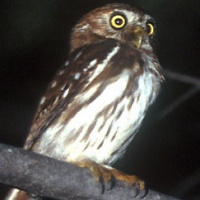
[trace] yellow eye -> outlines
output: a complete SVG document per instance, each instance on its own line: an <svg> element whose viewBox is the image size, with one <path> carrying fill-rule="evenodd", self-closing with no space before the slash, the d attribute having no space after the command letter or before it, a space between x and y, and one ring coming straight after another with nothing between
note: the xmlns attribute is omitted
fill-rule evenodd
<svg viewBox="0 0 200 200"><path fill-rule="evenodd" d="M149 36L153 35L154 31L154 25L151 23L147 23L147 33Z"/></svg>
<svg viewBox="0 0 200 200"><path fill-rule="evenodd" d="M115 29L119 29L123 28L126 24L126 20L125 16L124 16L120 14L115 14L117 15L112 16L110 20L111 26Z"/></svg>

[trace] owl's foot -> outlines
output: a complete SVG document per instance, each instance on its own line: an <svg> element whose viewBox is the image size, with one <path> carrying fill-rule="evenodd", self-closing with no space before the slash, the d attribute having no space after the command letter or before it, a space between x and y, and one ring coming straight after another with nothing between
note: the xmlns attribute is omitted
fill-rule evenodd
<svg viewBox="0 0 200 200"><path fill-rule="evenodd" d="M94 177L97 182L101 182L102 184L102 193L104 193L105 189L112 189L115 184L116 180L121 180L126 182L129 183L130 186L136 187L137 190L144 190L145 186L145 185L144 181L140 180L137 176L132 175L128 175L120 171L108 166L100 165L94 162L90 161L82 161L78 163L75 163L75 165L77 165L80 167L87 168L92 172Z"/></svg>

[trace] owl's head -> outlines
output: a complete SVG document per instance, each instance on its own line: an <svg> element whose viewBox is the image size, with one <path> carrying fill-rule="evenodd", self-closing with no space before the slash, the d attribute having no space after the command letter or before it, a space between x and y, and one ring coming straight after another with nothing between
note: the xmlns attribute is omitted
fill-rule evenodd
<svg viewBox="0 0 200 200"><path fill-rule="evenodd" d="M152 17L146 14L141 10L135 7L130 7L129 5L121 4L109 4L102 7L96 9L85 15L77 24L73 29L71 37L71 51L72 51L83 46L83 45L101 41L110 38L115 39L124 43L128 43L136 48L141 49L152 50L151 42L155 34L155 23Z"/></svg>

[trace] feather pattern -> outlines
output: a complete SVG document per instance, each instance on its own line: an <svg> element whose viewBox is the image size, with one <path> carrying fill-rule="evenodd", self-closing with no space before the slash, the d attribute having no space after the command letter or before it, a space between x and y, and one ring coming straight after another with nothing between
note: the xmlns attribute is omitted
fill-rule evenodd
<svg viewBox="0 0 200 200"><path fill-rule="evenodd" d="M68 61L63 65L47 88L46 94L42 97L29 134L23 148L53 157L60 160L71 162L78 162L82 160L90 160L104 166L112 165L125 151L128 145L134 137L140 127L148 108L154 101L158 94L163 77L161 71L161 67L155 54L154 54L152 45L155 34L154 27L155 23L152 17L138 8L123 4L109 4L96 9L85 15L73 28L70 41L71 47ZM12 189L5 200L32 200L35 199L23 191ZM143 180L139 182L144 186Z"/></svg>
<svg viewBox="0 0 200 200"><path fill-rule="evenodd" d="M142 56L139 51L132 47L126 44L122 44L117 41L110 39L79 49L79 53L74 53L66 66L63 67L57 74L55 78L48 87L46 95L43 97L30 134L25 145L26 149L30 148L39 153L48 155L55 158L72 162L83 159L90 159L96 161L97 163L112 164L121 156L139 128L148 107L154 100L158 93L159 87L160 77L158 76L160 68L156 58L149 63L145 64L145 59L150 60L143 52ZM150 72L149 64L153 66L154 73ZM138 75L142 76L138 81ZM66 68L65 73L61 72ZM59 142L59 148L56 147Z"/></svg>

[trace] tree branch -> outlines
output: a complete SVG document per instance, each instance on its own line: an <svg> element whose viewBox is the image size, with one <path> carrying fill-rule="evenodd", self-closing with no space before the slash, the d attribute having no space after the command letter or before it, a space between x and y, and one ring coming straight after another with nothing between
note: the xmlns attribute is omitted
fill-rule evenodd
<svg viewBox="0 0 200 200"><path fill-rule="evenodd" d="M171 191L171 193L180 196L178 197L182 197L187 194L191 191L192 191L193 188L197 187L200 183L200 168L197 169L191 173L185 178L177 184L174 187Z"/></svg>
<svg viewBox="0 0 200 200"><path fill-rule="evenodd" d="M168 69L163 69L164 76L165 76L171 79L179 81L190 84L200 87L200 78L197 78L187 75L176 72L174 72Z"/></svg>
<svg viewBox="0 0 200 200"><path fill-rule="evenodd" d="M158 117L160 119L165 117L169 114L177 107L185 101L192 97L193 96L200 92L200 78L197 78L187 75L175 72L172 71L168 69L163 69L164 76L168 77L167 78L193 85L193 87L187 91L182 95L176 98L173 102L166 106L164 110L161 111Z"/></svg>
<svg viewBox="0 0 200 200"><path fill-rule="evenodd" d="M63 199L73 200L78 198L92 200L96 199L101 200L121 200L123 199L130 200L138 199L134 197L136 193L136 188L131 187L126 183L122 181L117 181L116 184L112 190L106 190L102 195L102 188L100 183L95 181L92 175L89 170L82 168L76 166L66 162L60 161L41 155L18 148L2 144L0 144L0 182L26 191L37 196L50 197L50 198ZM148 194L142 199L147 200L176 200L175 198L167 196L151 190L149 190Z"/></svg>
<svg viewBox="0 0 200 200"><path fill-rule="evenodd" d="M181 104L185 101L189 99L191 97L198 93L200 90L200 88L196 86L193 86L193 87L180 96L176 98L173 102L166 106L165 109L160 112L158 116L160 119L165 117L169 114L174 110Z"/></svg>

